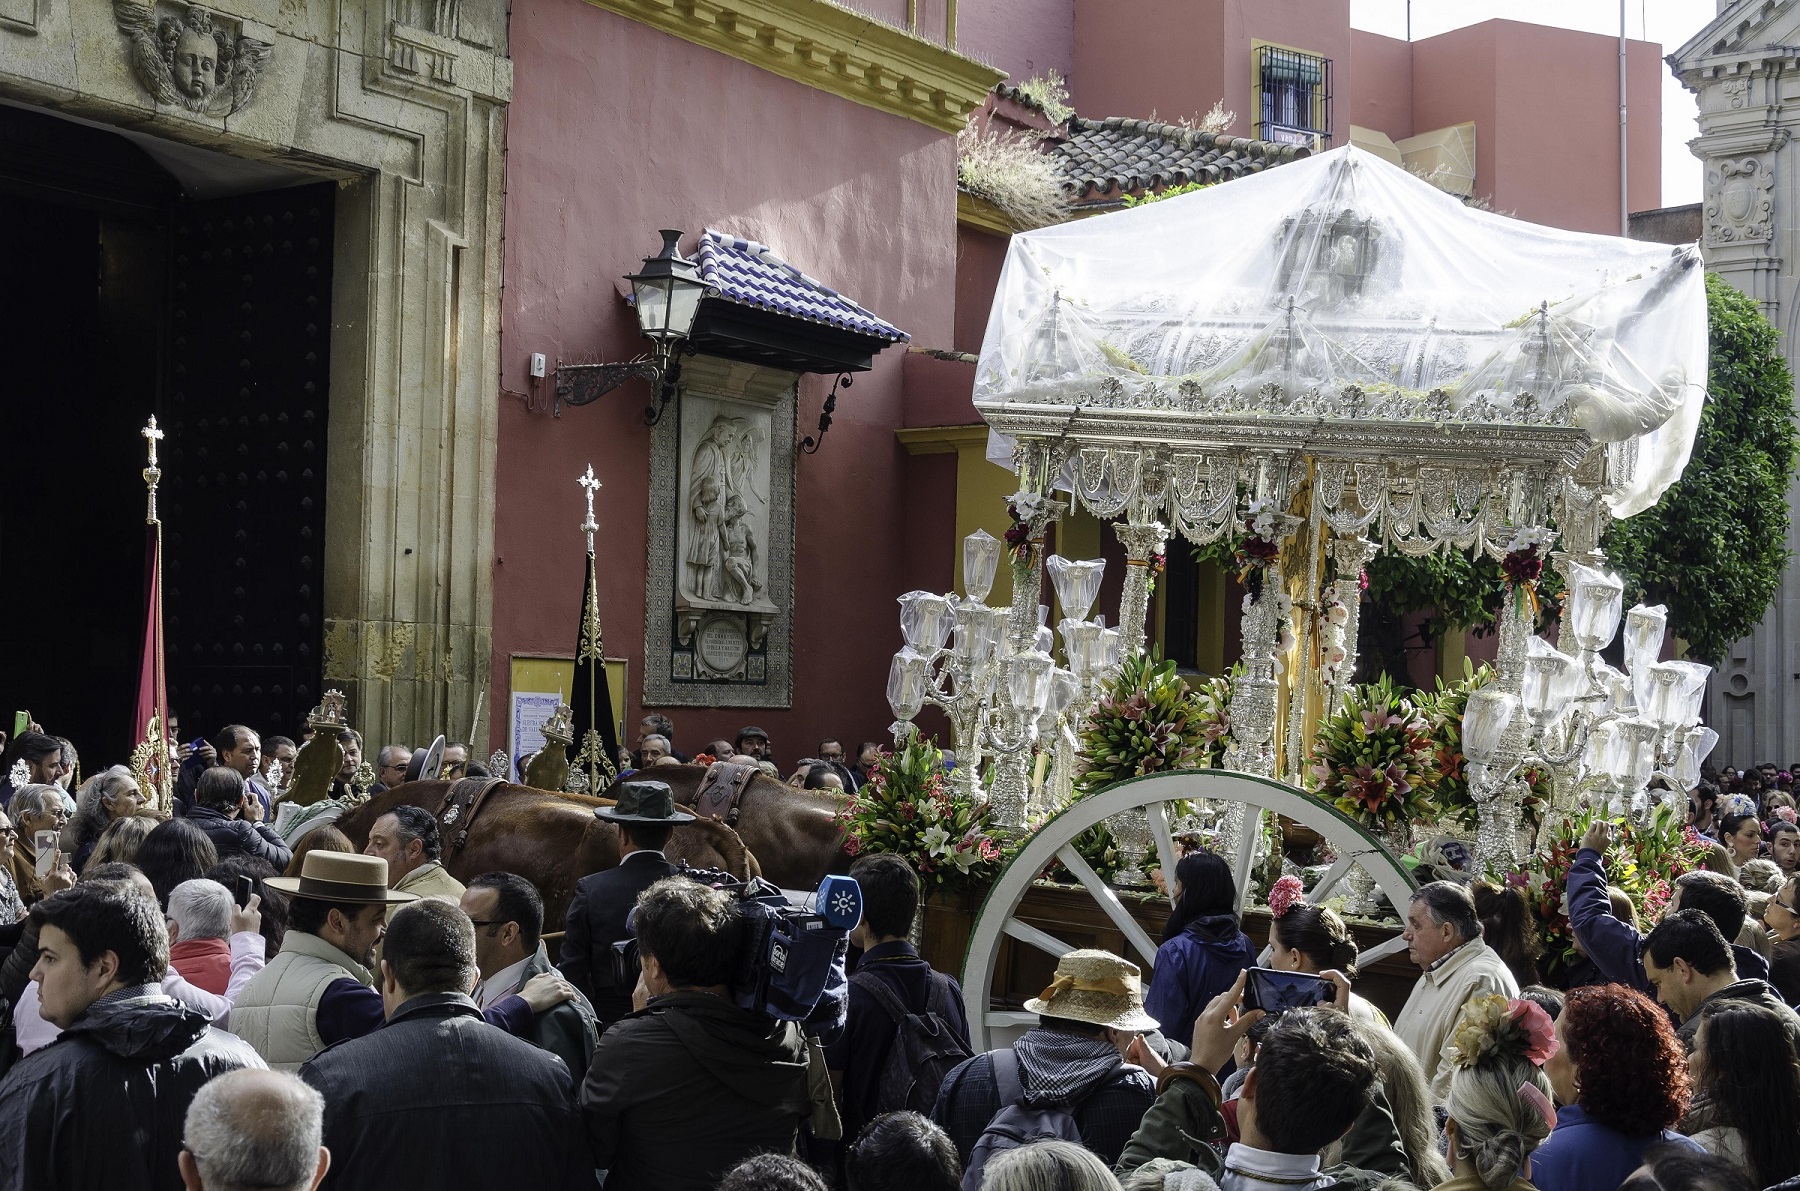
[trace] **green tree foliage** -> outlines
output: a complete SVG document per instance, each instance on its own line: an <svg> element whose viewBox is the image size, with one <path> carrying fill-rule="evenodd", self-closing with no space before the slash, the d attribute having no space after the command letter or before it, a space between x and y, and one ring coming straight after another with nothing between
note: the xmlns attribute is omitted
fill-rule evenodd
<svg viewBox="0 0 1800 1191"><path fill-rule="evenodd" d="M1627 581L1627 599L1668 605L1671 630L1685 640L1694 659L1717 665L1732 642L1751 633L1771 605L1790 554L1785 545L1789 521L1787 491L1797 453L1792 375L1780 351L1779 334L1746 294L1708 274L1710 371L1708 396L1689 463L1681 479L1651 509L1613 525L1603 544L1611 563Z"/></svg>
<svg viewBox="0 0 1800 1191"><path fill-rule="evenodd" d="M1611 526L1602 544L1611 565L1626 580L1626 600L1668 605L1670 630L1685 641L1692 657L1716 665L1732 642L1751 632L1770 605L1789 557L1785 544L1789 518L1786 494L1797 453L1792 377L1779 348L1779 334L1744 293L1708 274L1710 385L1690 461L1683 475L1652 508ZM1377 656L1403 656L1396 642L1382 643L1383 628L1397 637L1399 622L1414 612L1434 610L1422 633L1432 639L1452 628L1491 629L1503 595L1504 581L1497 563L1454 553L1414 559L1387 553L1370 564L1366 618ZM1553 615L1559 578L1547 567L1539 586L1546 620Z"/></svg>

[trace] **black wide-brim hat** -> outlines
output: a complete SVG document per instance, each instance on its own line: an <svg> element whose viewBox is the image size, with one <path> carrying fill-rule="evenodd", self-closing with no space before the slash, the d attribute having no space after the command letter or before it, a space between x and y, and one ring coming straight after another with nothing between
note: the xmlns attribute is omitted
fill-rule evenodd
<svg viewBox="0 0 1800 1191"><path fill-rule="evenodd" d="M695 821L695 816L676 811L671 787L664 782L648 780L620 782L615 806L596 808L594 814L600 819L613 822L661 825L676 825Z"/></svg>

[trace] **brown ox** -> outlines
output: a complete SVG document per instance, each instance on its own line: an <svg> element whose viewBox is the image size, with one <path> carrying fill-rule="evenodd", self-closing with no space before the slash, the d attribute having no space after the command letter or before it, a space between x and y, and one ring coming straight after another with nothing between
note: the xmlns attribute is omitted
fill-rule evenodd
<svg viewBox="0 0 1800 1191"><path fill-rule="evenodd" d="M561 930L577 879L618 864L619 844L617 826L596 818L592 810L610 800L547 792L509 783L493 791L482 803L465 847L454 855L446 838L443 862L452 875L465 882L480 873L499 870L523 875L539 889L545 904L545 930ZM849 861L840 848L843 834L836 820L837 802L792 788L775 779L759 776L745 789L736 833L716 821L704 820L675 829L665 854L695 867L718 868L740 877L757 873L787 889L812 889L830 871L842 871ZM410 782L376 796L336 823L360 850L376 819L395 805L413 805L439 815L452 782ZM671 785L678 802L692 806L705 769L697 766L665 766L657 769L656 778Z"/></svg>

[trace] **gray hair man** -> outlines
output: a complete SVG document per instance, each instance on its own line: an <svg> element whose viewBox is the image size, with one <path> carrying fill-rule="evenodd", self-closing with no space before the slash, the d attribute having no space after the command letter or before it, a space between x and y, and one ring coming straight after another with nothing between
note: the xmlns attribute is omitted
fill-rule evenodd
<svg viewBox="0 0 1800 1191"><path fill-rule="evenodd" d="M247 1069L224 1074L207 1083L195 1097L186 1114L179 1168L186 1191L314 1191L330 1167L330 1152L321 1144L323 1097L299 1079L288 1073Z"/></svg>
<svg viewBox="0 0 1800 1191"><path fill-rule="evenodd" d="M378 785L377 790L390 789L406 782L407 769L412 757L412 751L408 746L401 744L388 744L379 751L377 759L378 765L377 773Z"/></svg>
<svg viewBox="0 0 1800 1191"><path fill-rule="evenodd" d="M1441 1103L1447 1095L1453 1068L1448 1056L1451 1034L1465 1004L1476 996L1498 994L1511 998L1518 997L1518 985L1501 957L1482 940L1482 930L1472 897L1464 885L1439 880L1416 889L1408 906L1403 936L1408 945L1408 956L1423 972L1394 1026L1395 1031L1419 1059L1435 1099Z"/></svg>
<svg viewBox="0 0 1800 1191"><path fill-rule="evenodd" d="M231 892L218 882L203 878L184 881L170 892L166 917L170 938L170 965L186 980L212 993L223 995L229 983L231 968L230 937L234 904Z"/></svg>

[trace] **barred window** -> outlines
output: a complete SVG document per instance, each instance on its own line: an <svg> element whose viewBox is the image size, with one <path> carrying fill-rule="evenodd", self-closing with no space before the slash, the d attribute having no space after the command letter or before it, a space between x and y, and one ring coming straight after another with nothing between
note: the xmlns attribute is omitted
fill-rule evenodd
<svg viewBox="0 0 1800 1191"><path fill-rule="evenodd" d="M1257 75L1259 82L1259 116L1256 136L1266 141L1328 148L1331 143L1332 113L1331 60L1279 47L1257 46Z"/></svg>

